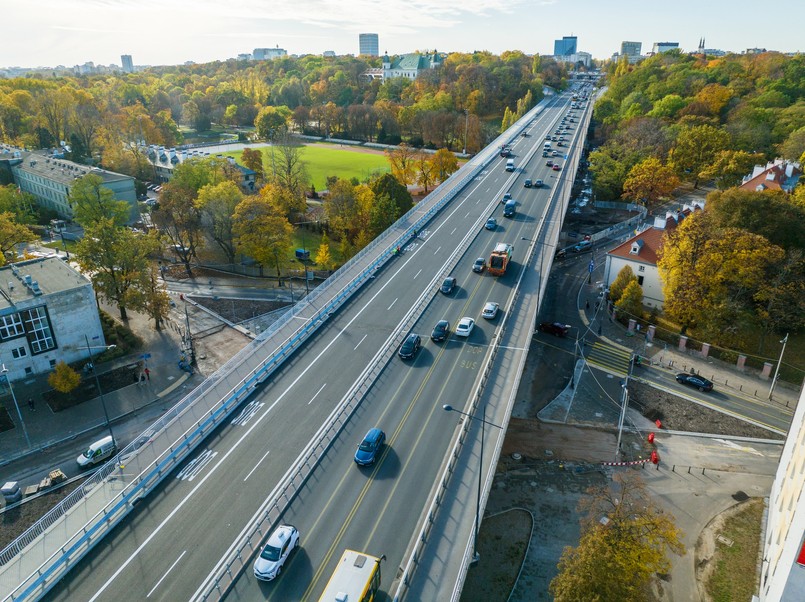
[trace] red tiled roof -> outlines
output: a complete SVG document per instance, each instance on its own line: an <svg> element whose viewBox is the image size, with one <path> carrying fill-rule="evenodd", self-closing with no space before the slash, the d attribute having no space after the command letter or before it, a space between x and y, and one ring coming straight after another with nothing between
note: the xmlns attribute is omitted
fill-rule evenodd
<svg viewBox="0 0 805 602"><path fill-rule="evenodd" d="M783 186L789 178L786 175L785 164L775 164L744 183L739 188L749 190L757 190L760 186L762 189L779 190L783 190ZM799 170L794 168L793 175L798 175Z"/></svg>

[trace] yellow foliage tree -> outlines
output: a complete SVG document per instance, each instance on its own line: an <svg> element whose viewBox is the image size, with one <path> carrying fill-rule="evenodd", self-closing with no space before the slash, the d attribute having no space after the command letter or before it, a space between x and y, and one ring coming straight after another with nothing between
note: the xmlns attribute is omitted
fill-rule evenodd
<svg viewBox="0 0 805 602"><path fill-rule="evenodd" d="M670 194L680 184L679 179L670 167L662 164L660 160L654 157L650 157L635 165L630 171L623 185L623 198L632 200L637 203L643 203L649 208L662 198Z"/></svg>
<svg viewBox="0 0 805 602"><path fill-rule="evenodd" d="M56 364L54 371L48 377L48 383L53 389L62 393L69 393L78 387L81 381L80 375L63 361L61 361Z"/></svg>
<svg viewBox="0 0 805 602"><path fill-rule="evenodd" d="M417 151L412 147L404 143L394 148L386 151L386 156L389 161L392 175L404 186L408 186L414 182L416 172L417 156Z"/></svg>
<svg viewBox="0 0 805 602"><path fill-rule="evenodd" d="M315 258L315 263L320 267L327 270L332 269L333 265L333 259L330 250L329 240L326 234L324 234L319 245Z"/></svg>

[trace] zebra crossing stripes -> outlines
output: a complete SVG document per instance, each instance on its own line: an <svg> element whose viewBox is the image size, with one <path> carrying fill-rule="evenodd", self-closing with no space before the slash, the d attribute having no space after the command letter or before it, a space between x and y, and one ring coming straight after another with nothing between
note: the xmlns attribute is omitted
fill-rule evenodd
<svg viewBox="0 0 805 602"><path fill-rule="evenodd" d="M619 347L597 341L587 350L586 359L589 364L613 375L624 377L628 375L632 355L631 351L625 350Z"/></svg>

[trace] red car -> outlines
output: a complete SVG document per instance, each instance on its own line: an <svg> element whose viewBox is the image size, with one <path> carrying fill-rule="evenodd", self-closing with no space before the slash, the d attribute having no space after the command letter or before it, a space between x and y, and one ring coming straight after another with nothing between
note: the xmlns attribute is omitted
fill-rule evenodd
<svg viewBox="0 0 805 602"><path fill-rule="evenodd" d="M544 322L539 325L539 330L548 334L552 334L557 337L562 337L566 336L571 326L557 322L552 323Z"/></svg>
<svg viewBox="0 0 805 602"><path fill-rule="evenodd" d="M555 171L559 171L561 170L561 166L558 164L554 164L552 167L553 170Z"/></svg>

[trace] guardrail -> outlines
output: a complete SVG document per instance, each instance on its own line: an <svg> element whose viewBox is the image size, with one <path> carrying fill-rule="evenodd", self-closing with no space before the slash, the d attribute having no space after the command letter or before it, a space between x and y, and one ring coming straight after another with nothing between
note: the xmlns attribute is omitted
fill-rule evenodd
<svg viewBox="0 0 805 602"><path fill-rule="evenodd" d="M99 470L86 482L0 553L0 586L4 599L25 599L45 593L79 559L90 550L158 484L183 460L269 376L378 270L393 256L393 250L404 244L478 175L485 165L496 157L497 148L492 145L432 192L429 198L414 207L295 307L172 408L115 458ZM291 327L279 347L256 366L247 366L249 360L287 326ZM318 309L315 304L342 279L348 281ZM73 533L67 523L68 519L82 522ZM292 327L291 320L302 317L306 321L298 328ZM42 560L32 560L37 553Z"/></svg>
<svg viewBox="0 0 805 602"><path fill-rule="evenodd" d="M431 501L423 514L419 531L414 535L408 548L410 552L401 569L398 586L393 598L395 602L402 599L405 595L424 549L429 542L429 536L447 491L449 482L454 472L472 421L464 418L454 437L454 442L442 469L440 477L434 487ZM555 210L558 201L560 215L565 215L570 195L570 186L562 185L555 188L537 232L517 283L510 307L514 307L519 301L521 293L520 283L528 267L537 254L537 247L545 244L537 242L544 234L542 230L547 226L544 216ZM489 376L493 362L499 349L499 345L511 312L507 309L504 320L494 339L494 343L471 397L470 407L463 410L468 414L474 414ZM464 577L469 564L472 539L472 534L463 553L459 576L450 599L457 600L460 595ZM553 259L553 253L549 259L547 271L541 269L537 306L540 306L545 292L547 279L543 274L549 272ZM490 471L482 487L482 500L481 507L485 507L494 473ZM533 115L529 114L512 126L512 130L520 131L523 126L520 121L530 122L539 111L535 111ZM496 445L490 461L490 466L495 464L503 442L502 436ZM506 410L505 426L508 422L517 384L516 382ZM529 319L529 332L533 332L537 317L537 312L533 312ZM578 146L570 162L577 168L581 149ZM516 379L518 383L523 366L520 366ZM558 240L558 228L553 241L555 247ZM537 152L535 147L530 156Z"/></svg>

